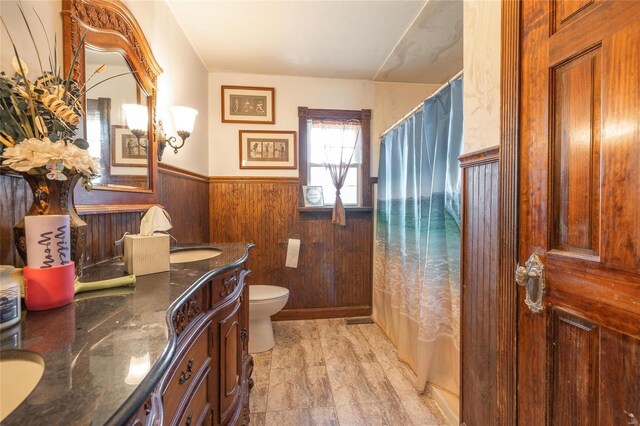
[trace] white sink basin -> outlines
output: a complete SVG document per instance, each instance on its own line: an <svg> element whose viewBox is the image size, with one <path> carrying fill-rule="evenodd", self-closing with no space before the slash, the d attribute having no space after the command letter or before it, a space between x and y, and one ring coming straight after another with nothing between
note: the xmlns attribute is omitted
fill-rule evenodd
<svg viewBox="0 0 640 426"><path fill-rule="evenodd" d="M39 382L43 375L45 366L44 361L40 356L32 352L13 350L0 352L0 423L22 403L30 394Z"/></svg>
<svg viewBox="0 0 640 426"><path fill-rule="evenodd" d="M175 251L170 253L170 263L182 263L198 261L209 259L219 255L223 252L217 249L211 248L203 248L199 249L187 249Z"/></svg>

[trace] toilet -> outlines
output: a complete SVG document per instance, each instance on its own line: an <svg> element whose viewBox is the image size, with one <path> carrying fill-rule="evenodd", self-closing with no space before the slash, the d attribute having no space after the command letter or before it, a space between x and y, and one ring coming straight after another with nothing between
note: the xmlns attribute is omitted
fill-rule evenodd
<svg viewBox="0 0 640 426"><path fill-rule="evenodd" d="M256 353L263 352L270 349L275 345L271 317L281 310L286 305L289 295L289 290L282 287L267 285L249 285L249 316L250 322L249 353Z"/></svg>

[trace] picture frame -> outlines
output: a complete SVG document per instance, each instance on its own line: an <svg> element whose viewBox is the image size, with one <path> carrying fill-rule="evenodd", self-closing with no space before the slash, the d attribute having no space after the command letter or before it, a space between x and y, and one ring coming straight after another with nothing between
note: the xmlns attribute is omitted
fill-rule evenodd
<svg viewBox="0 0 640 426"><path fill-rule="evenodd" d="M303 192L304 206L307 207L324 207L323 188L322 186L311 186L303 185L302 188Z"/></svg>
<svg viewBox="0 0 640 426"><path fill-rule="evenodd" d="M240 169L297 169L297 133L293 131L239 130L239 165Z"/></svg>
<svg viewBox="0 0 640 426"><path fill-rule="evenodd" d="M223 123L275 124L275 89L267 87L227 86L221 86L221 119Z"/></svg>
<svg viewBox="0 0 640 426"><path fill-rule="evenodd" d="M147 150L141 147L135 137L125 125L111 125L111 136L110 140L111 148L111 165L122 167L148 167L149 163L149 158ZM141 137L140 141L142 145L148 145L148 137Z"/></svg>

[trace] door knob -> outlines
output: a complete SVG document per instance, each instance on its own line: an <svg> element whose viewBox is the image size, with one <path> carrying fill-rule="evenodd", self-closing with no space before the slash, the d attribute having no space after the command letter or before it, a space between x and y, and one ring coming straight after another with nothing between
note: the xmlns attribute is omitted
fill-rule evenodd
<svg viewBox="0 0 640 426"><path fill-rule="evenodd" d="M526 288L526 292L525 303L533 313L541 313L544 309L543 301L545 290L545 269L540 257L536 254L532 254L526 262L524 267L518 264L515 274L517 284Z"/></svg>

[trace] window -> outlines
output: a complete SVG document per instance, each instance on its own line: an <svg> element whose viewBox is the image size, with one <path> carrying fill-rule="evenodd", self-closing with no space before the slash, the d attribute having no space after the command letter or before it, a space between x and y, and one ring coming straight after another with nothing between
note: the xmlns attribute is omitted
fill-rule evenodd
<svg viewBox="0 0 640 426"><path fill-rule="evenodd" d="M361 127L360 122L354 120L350 121L309 119L307 125L308 130L307 151L307 185L322 186L325 205L333 205L335 201L335 188L330 171L326 168L325 163L336 165L349 163L349 169L343 186L341 190L341 198L344 205L360 205L361 193L360 195L361 167L362 160Z"/></svg>
<svg viewBox="0 0 640 426"><path fill-rule="evenodd" d="M328 208L335 203L335 188L331 174L325 164L346 164L351 160L341 192L341 199L345 207L370 206L369 165L369 124L370 110L354 111L309 109L305 107L299 107L300 137L300 181L301 185L323 186L324 203Z"/></svg>

